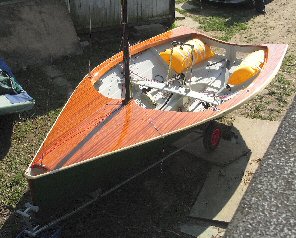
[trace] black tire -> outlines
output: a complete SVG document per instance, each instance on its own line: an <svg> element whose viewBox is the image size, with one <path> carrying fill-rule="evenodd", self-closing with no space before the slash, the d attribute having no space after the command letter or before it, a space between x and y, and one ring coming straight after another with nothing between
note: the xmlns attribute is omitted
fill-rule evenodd
<svg viewBox="0 0 296 238"><path fill-rule="evenodd" d="M220 140L222 136L222 130L220 126L217 122L211 121L206 127L204 131L203 139L203 143L204 147L207 152L211 152L217 149L218 145L219 147Z"/></svg>

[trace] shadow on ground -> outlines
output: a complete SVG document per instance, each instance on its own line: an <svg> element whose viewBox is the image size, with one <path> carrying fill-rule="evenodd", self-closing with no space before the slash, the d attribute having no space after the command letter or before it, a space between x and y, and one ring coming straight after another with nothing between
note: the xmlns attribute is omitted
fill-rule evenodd
<svg viewBox="0 0 296 238"><path fill-rule="evenodd" d="M73 90L81 82L85 75L91 70L101 63L120 51L121 47L121 29L115 29L98 32L93 32L91 35L87 34L79 34L80 42L86 43L85 44L82 55L66 56L53 61L50 65L31 67L29 66L15 73L16 77L24 88L36 101L35 107L30 111L21 115L22 119L29 118L35 118L36 116L45 115L54 110L63 108L69 96L66 88L58 87L46 73L44 69L48 66L56 67L61 73L61 77L65 78L70 84ZM135 34L135 30L131 29L130 36L130 44L133 44L137 42L153 36L153 34L149 34L144 36L140 34ZM161 27L159 33L163 32L166 29Z"/></svg>
<svg viewBox="0 0 296 238"><path fill-rule="evenodd" d="M187 221L190 210L202 188L206 180L213 163L203 160L185 151L180 151L165 162L159 166L152 169L148 172L129 183L115 192L103 198L61 224L63 227L63 237L136 237L190 237L180 232L180 224ZM6 221L1 230L2 237L14 237L20 227L20 221L15 219L15 215L11 215ZM232 188L219 204L216 209L217 214L228 201L238 186L236 183L231 186ZM237 131L233 128L227 133L228 128L224 129L227 139L233 138L233 132L237 137ZM28 194L25 194L17 206L20 207L27 201ZM175 150L175 147L171 146L165 149L168 152ZM215 153L219 153L223 156L219 148Z"/></svg>
<svg viewBox="0 0 296 238"><path fill-rule="evenodd" d="M15 115L7 115L3 116L0 116L0 161L4 159L4 158L8 152L11 145L11 138L13 131L13 124L15 117Z"/></svg>
<svg viewBox="0 0 296 238"><path fill-rule="evenodd" d="M119 51L120 45L120 35L113 32L106 32L102 33L93 33L91 38L87 35L79 35L81 41L87 41L89 45L84 48L84 51L82 55L66 56L53 61L49 66L55 67L61 71L61 77L65 78L71 85L73 90L88 72L100 63ZM28 67L17 72L15 72L17 78L29 94L35 99L36 103L34 109L27 113L22 115L24 118L27 117L33 118L39 115L43 115L55 109L60 109L66 102L69 96L67 90L62 87L58 87L53 81L53 79L48 76L45 71L46 66L38 66L34 67Z"/></svg>
<svg viewBox="0 0 296 238"><path fill-rule="evenodd" d="M18 204L15 209L9 206L5 206L5 208L2 208L1 211L1 216L3 216L3 213L9 214L11 214L6 217L5 216L6 220L4 224L1 228L0 233L0 238L14 238L19 234L22 229L23 225L20 221L19 217L16 215L15 211L18 209L22 208L26 202L30 202L30 196L29 192L26 192L20 200Z"/></svg>

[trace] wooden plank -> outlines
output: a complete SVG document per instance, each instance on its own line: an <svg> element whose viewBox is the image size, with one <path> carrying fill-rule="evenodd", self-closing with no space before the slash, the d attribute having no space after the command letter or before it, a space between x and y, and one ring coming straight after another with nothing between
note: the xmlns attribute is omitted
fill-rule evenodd
<svg viewBox="0 0 296 238"><path fill-rule="evenodd" d="M106 0L70 0L72 1L65 0L67 5L74 23L78 30L83 29L89 29L89 18L90 20L89 12L90 12L89 8L91 8L92 27L95 28L104 27L119 26L121 13L120 1ZM129 0L128 5L129 23L133 25L144 23L155 22L157 18L159 22L166 19L170 21L173 17L174 12L171 8L171 4L172 0Z"/></svg>

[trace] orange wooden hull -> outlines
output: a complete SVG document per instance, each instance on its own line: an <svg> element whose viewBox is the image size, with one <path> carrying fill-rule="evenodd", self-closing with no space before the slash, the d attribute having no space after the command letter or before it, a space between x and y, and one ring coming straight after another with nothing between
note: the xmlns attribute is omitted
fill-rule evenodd
<svg viewBox="0 0 296 238"><path fill-rule="evenodd" d="M99 93L92 85L97 81L107 72L123 60L123 55L121 51L92 70L90 74L86 76L78 86L67 103L39 150L31 164L30 168L35 166L44 168L44 174L35 176L26 171L26 176L29 180L33 180L51 173L55 173L96 160L99 160L115 153L120 153L126 150L146 144L176 133L183 132L229 112L249 100L265 87L277 73L279 69L288 45L264 45L258 46L265 50L267 60L260 74L247 88L240 91L236 96L216 107L216 111L211 108L202 112L188 112L166 111L147 109L142 108L132 100L126 105L122 107L122 100L108 98ZM132 55L136 54L154 46L162 44L166 42L190 36L194 37L198 36L207 37L187 28L178 28L135 45L130 50ZM220 41L216 41L221 43L236 46L236 45ZM246 45L240 47L251 47Z"/></svg>

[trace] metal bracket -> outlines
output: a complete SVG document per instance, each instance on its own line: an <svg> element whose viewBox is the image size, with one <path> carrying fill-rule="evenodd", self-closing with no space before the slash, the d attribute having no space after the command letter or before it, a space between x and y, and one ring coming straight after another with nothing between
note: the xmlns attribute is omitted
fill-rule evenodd
<svg viewBox="0 0 296 238"><path fill-rule="evenodd" d="M36 237L37 235L36 231L38 230L39 226L39 225L34 224L33 217L35 212L36 214L39 210L39 206L35 206L29 203L25 203L25 208L24 210L20 210L20 209L15 212L19 215L20 215L26 227L23 233L29 237Z"/></svg>

